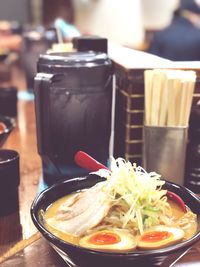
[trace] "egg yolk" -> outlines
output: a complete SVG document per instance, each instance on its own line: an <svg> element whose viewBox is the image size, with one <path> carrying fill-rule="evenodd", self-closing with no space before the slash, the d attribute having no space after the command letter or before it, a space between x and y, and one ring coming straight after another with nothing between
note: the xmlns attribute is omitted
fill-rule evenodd
<svg viewBox="0 0 200 267"><path fill-rule="evenodd" d="M90 237L88 241L93 244L98 245L102 245L115 244L121 241L120 237L117 234L109 232L104 232L96 234L91 237Z"/></svg>
<svg viewBox="0 0 200 267"><path fill-rule="evenodd" d="M143 235L140 240L146 242L158 242L164 240L165 240L173 236L173 234L167 231L151 231L153 232L148 232Z"/></svg>

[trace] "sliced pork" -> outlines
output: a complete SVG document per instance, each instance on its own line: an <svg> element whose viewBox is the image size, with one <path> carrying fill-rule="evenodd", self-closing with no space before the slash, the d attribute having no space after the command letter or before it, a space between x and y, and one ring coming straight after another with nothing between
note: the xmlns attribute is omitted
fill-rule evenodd
<svg viewBox="0 0 200 267"><path fill-rule="evenodd" d="M54 218L47 219L47 223L52 227L60 231L69 233L76 236L80 236L88 230L99 224L102 220L107 214L111 206L111 202L108 198L106 193L102 189L103 183L100 183L95 186L91 188L84 192L73 195L71 200L69 199L61 206L56 217Z"/></svg>

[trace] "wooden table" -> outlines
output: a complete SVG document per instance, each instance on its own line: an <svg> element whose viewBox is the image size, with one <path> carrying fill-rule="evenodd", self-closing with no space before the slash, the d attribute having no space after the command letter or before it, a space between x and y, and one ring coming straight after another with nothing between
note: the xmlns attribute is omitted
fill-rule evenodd
<svg viewBox="0 0 200 267"><path fill-rule="evenodd" d="M18 150L20 157L20 175L21 180L19 189L20 201L20 210L14 214L0 218L0 267L18 267L29 266L31 267L40 266L44 267L49 266L55 267L66 266L63 261L52 249L36 230L30 218L30 207L32 202L38 191L38 185L41 174L41 163L40 158L37 152L36 139L34 105L33 101L18 100L18 108L17 125L7 140L3 148ZM181 258L171 266L178 267L189 267L200 266L200 242L199 242ZM17 86L20 90L25 90L26 86L24 79L23 72L16 68L15 67L12 76L12 83ZM175 261L177 257L171 258L163 264L163 267L170 266L171 262Z"/></svg>
<svg viewBox="0 0 200 267"><path fill-rule="evenodd" d="M0 218L0 262L1 260L1 256L19 241L24 240L23 244L36 233L36 229L33 224L30 217L30 206L37 193L39 178L41 175L41 163L40 158L37 152L36 139L35 119L34 106L34 101L18 100L18 114L16 120L16 126L11 133L3 147L4 148L17 150L20 156L20 177L19 198L20 209L18 213L9 215L9 216ZM12 80L10 85L14 85L20 90L25 90L26 85L23 73L20 69L13 67L12 72Z"/></svg>

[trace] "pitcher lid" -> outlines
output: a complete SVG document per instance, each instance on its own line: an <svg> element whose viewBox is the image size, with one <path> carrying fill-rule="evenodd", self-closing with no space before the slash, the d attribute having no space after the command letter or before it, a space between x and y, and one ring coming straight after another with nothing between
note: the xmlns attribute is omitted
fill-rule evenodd
<svg viewBox="0 0 200 267"><path fill-rule="evenodd" d="M70 52L54 53L44 54L40 55L38 63L40 65L52 66L57 67L90 67L104 65L110 65L111 61L108 57L106 53L96 52L92 51L88 51L86 52Z"/></svg>

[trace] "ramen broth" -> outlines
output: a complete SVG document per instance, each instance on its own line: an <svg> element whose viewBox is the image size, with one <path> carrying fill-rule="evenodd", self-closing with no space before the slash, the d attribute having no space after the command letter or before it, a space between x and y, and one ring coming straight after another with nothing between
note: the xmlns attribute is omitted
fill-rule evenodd
<svg viewBox="0 0 200 267"><path fill-rule="evenodd" d="M60 206L61 205L66 202L67 199L73 195L73 194L70 195L66 196L59 199L49 206L45 212L43 216L44 222L46 229L59 238L75 245L79 245L79 242L82 237L83 236L79 237L68 234L58 230L52 227L47 223L47 219L53 218L55 217ZM190 238L196 233L197 229L197 219L192 217L189 224L184 224L184 219L182 225L184 226L179 228L184 229L185 235L183 240L186 240ZM171 206L172 212L172 217L173 215L175 221L181 220L181 218L184 214L190 216L189 213L190 210L185 214L177 204L174 202L170 200L168 200L169 205Z"/></svg>

